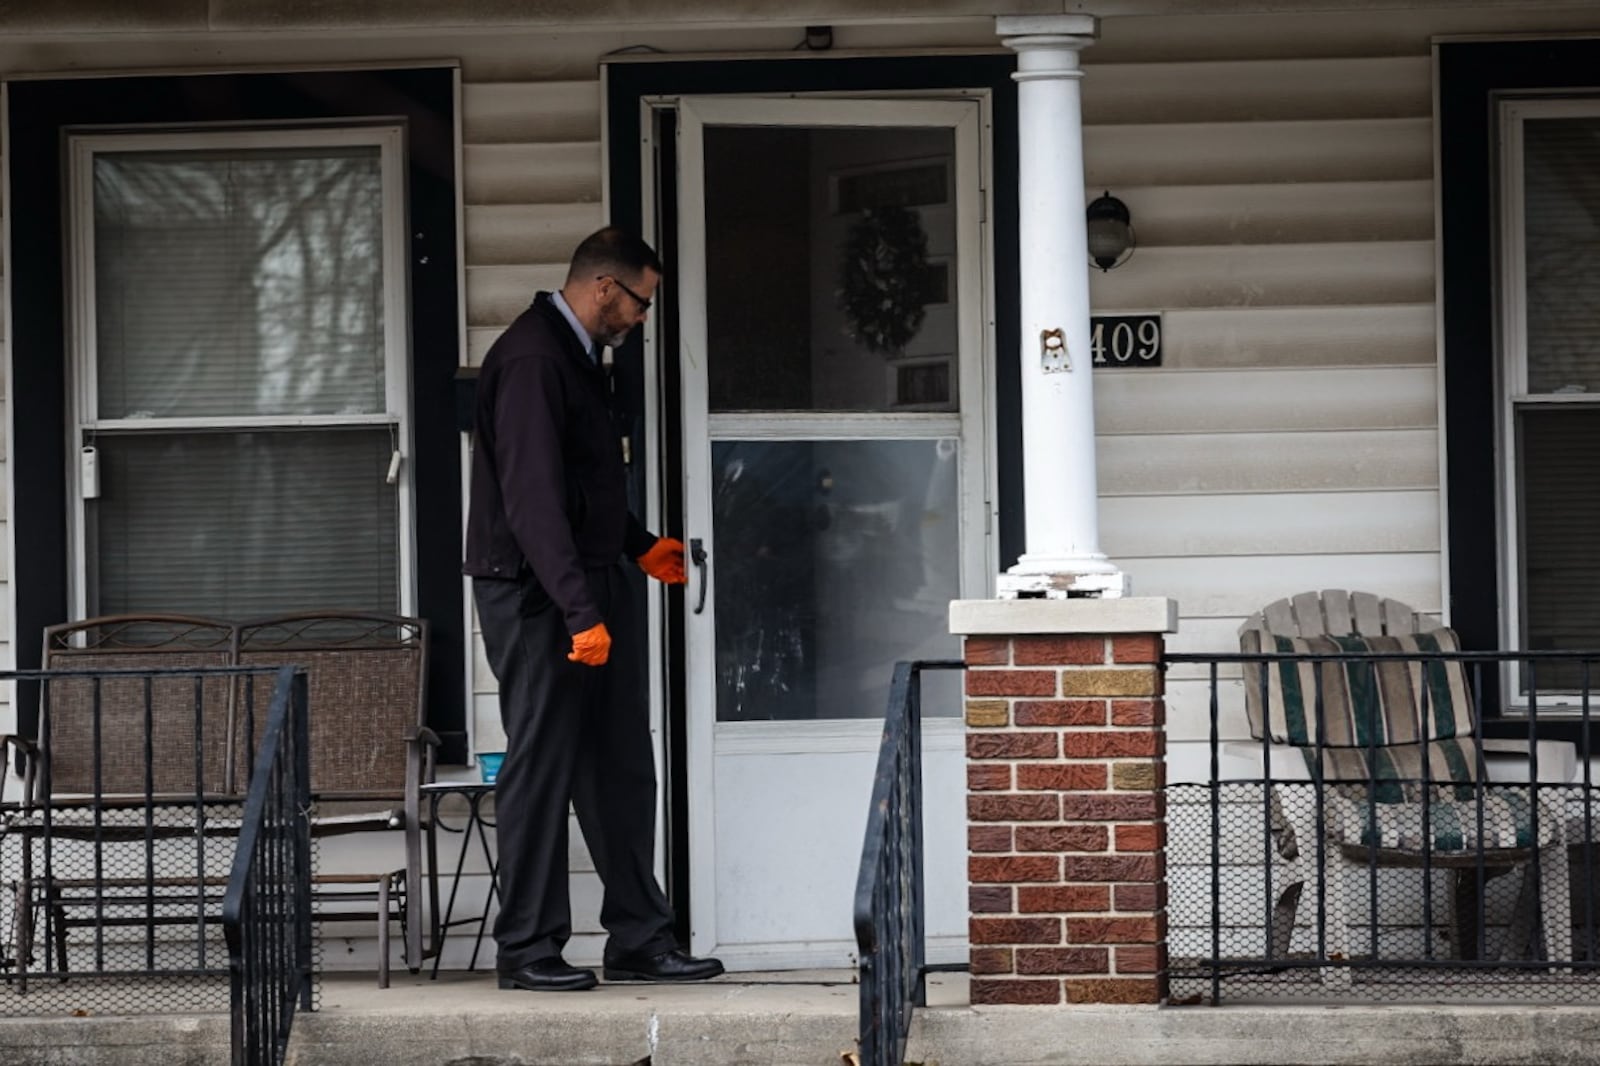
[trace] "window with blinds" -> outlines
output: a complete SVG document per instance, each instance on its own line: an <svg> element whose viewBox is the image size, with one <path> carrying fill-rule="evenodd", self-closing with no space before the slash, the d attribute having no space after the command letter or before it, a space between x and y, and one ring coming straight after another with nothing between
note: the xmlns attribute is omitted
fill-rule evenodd
<svg viewBox="0 0 1600 1066"><path fill-rule="evenodd" d="M1513 526L1506 531L1509 614L1505 626L1509 647L1537 650L1600 649L1600 456L1600 100L1526 100L1503 103L1505 236L1504 439L1508 444L1504 511ZM1582 685L1581 667L1546 667L1537 676L1539 692L1574 689ZM1517 687L1525 696L1532 684L1525 671Z"/></svg>
<svg viewBox="0 0 1600 1066"><path fill-rule="evenodd" d="M403 260L399 258L398 129L329 130L89 136L74 139L75 338L79 603L86 614L179 610L235 619L282 611L336 606L399 612L407 608L407 478L399 458L407 441Z"/></svg>

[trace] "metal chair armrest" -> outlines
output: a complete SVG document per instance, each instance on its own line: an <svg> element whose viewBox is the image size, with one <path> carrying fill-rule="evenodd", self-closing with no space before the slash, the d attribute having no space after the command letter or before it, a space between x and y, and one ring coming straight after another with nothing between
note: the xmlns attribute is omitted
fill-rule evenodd
<svg viewBox="0 0 1600 1066"><path fill-rule="evenodd" d="M1529 775L1528 770L1530 757L1537 756L1539 780L1544 783L1569 783L1574 779L1577 767L1576 747L1572 742L1555 740L1537 740L1531 749L1527 738L1485 738L1479 742L1485 758L1485 765L1490 781L1526 781ZM1518 759L1489 758L1503 755L1517 755Z"/></svg>
<svg viewBox="0 0 1600 1066"><path fill-rule="evenodd" d="M1270 778L1274 781L1311 781L1312 777L1301 748L1295 746L1257 740L1242 741L1226 741L1221 744L1222 753L1230 757L1249 761L1265 773L1263 750L1270 752Z"/></svg>
<svg viewBox="0 0 1600 1066"><path fill-rule="evenodd" d="M7 776L10 772L13 750L23 758L20 769L23 791L23 801L30 804L37 801L36 791L38 782L37 768L40 750L36 742L26 737L15 734L0 734L0 796L4 795Z"/></svg>
<svg viewBox="0 0 1600 1066"><path fill-rule="evenodd" d="M0 734L0 747L8 747L13 746L25 754L37 754L39 749L36 743L28 738L17 734Z"/></svg>
<svg viewBox="0 0 1600 1066"><path fill-rule="evenodd" d="M409 732L406 737L407 744L425 744L431 747L441 747L442 741L434 731L424 726L419 726Z"/></svg>

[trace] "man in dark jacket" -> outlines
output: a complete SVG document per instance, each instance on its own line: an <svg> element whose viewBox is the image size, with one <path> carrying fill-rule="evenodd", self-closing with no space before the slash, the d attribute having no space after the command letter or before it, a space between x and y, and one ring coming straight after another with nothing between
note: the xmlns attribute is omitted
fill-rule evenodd
<svg viewBox="0 0 1600 1066"><path fill-rule="evenodd" d="M497 679L507 750L496 783L500 910L494 927L500 988L580 991L598 983L592 971L568 965L560 954L571 933L567 859L569 801L605 889L600 918L608 933L603 972L608 980L698 981L723 972L718 960L693 958L679 947L672 932L673 913L653 874L656 785L646 706L636 667L638 644L621 560L625 554L653 577L672 584L685 581L682 542L647 533L628 511L624 461L599 348L618 345L646 316L661 276L661 264L648 244L611 226L579 244L560 293L540 293L489 350L477 386L466 559L490 666Z"/></svg>

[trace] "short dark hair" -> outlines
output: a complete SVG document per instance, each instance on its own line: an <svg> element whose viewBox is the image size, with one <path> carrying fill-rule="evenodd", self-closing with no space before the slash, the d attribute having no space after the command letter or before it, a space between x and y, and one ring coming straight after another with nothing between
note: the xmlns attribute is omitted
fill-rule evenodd
<svg viewBox="0 0 1600 1066"><path fill-rule="evenodd" d="M635 279L648 269L660 274L664 272L660 260L652 248L635 234L616 226L607 226L586 237L573 252L567 280L579 280L598 275L621 274Z"/></svg>

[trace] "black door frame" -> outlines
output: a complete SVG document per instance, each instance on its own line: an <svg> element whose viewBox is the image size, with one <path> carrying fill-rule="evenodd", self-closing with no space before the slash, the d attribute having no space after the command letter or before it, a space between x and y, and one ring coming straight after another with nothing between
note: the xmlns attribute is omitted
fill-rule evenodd
<svg viewBox="0 0 1600 1066"><path fill-rule="evenodd" d="M664 264L677 260L675 122L660 118L648 137L642 126L646 98L691 95L786 93L895 93L979 90L989 93L991 126L985 130L991 166L993 216L990 221L995 329L995 409L989 422L997 439L998 568L1012 566L1022 550L1023 518L1020 365L1011 355L1018 350L1020 293L1017 181L1017 112L1014 58L1009 52L960 56L835 57L819 56L768 59L614 62L603 67L607 107L604 115L612 223L644 231L644 144L654 145L655 202L660 206L653 237ZM679 938L687 944L690 894L688 800L686 773L686 665L681 613L683 591L669 592L665 709L668 892L675 904ZM659 374L661 471L648 472L636 465L632 489L636 506L644 499L647 476L660 476L663 532L681 537L684 529L679 379L677 369L679 314L669 277L658 321L663 359ZM617 354L618 392L641 430L634 454L641 454L644 403L643 345L637 338Z"/></svg>

